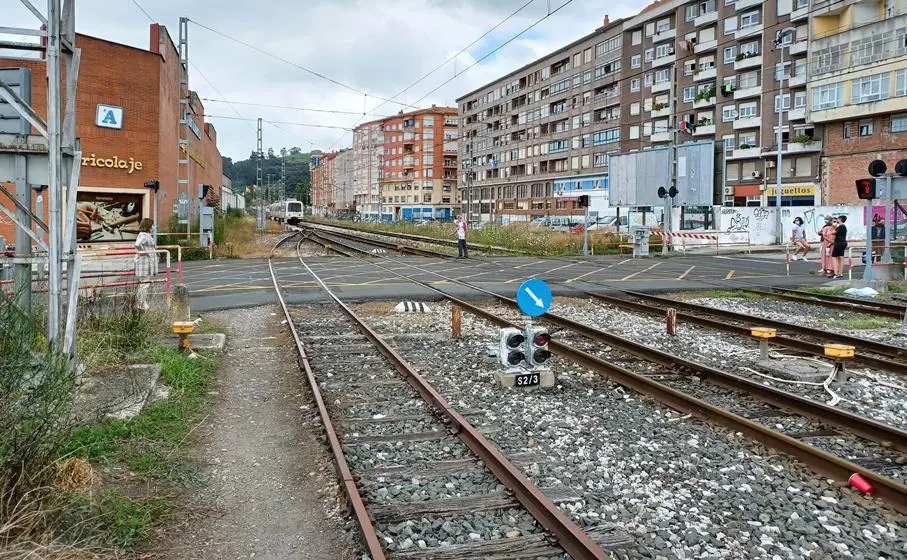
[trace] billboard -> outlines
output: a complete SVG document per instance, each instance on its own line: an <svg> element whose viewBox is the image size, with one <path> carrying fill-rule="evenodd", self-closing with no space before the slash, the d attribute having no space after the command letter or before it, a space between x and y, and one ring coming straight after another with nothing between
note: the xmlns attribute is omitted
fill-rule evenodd
<svg viewBox="0 0 907 560"><path fill-rule="evenodd" d="M665 202L657 196L659 187L669 188L671 181L671 171L670 150L667 146L623 154L609 156L610 204L616 206L659 206ZM678 193L673 202L675 206L712 206L714 199L715 142L710 141L681 144L676 147L677 163L676 185Z"/></svg>
<svg viewBox="0 0 907 560"><path fill-rule="evenodd" d="M76 219L77 223L77 243L96 242L111 242L134 241L137 237L139 224L143 216L145 194L140 192L94 192L78 190L77 199Z"/></svg>

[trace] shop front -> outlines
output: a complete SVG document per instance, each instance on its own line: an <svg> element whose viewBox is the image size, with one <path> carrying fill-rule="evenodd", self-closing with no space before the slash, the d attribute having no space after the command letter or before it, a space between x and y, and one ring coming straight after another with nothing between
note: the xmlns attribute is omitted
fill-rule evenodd
<svg viewBox="0 0 907 560"><path fill-rule="evenodd" d="M734 186L734 206L749 206L753 207L764 206L776 206L776 189L774 185L769 186L758 184L749 184ZM815 206L821 204L817 196L818 190L814 183L800 183L796 184L782 184L782 206Z"/></svg>

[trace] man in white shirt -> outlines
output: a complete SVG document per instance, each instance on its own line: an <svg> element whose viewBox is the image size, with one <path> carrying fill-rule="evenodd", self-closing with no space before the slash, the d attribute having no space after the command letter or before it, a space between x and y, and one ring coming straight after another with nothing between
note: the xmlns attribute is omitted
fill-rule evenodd
<svg viewBox="0 0 907 560"><path fill-rule="evenodd" d="M467 229L468 229L466 221L462 217L457 219L456 223L456 227L458 246L458 258L468 258L468 250L466 240Z"/></svg>

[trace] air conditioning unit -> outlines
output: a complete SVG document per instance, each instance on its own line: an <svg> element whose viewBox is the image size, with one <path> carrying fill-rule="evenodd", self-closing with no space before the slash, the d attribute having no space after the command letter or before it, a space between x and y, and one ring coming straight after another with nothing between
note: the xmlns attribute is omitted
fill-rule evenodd
<svg viewBox="0 0 907 560"><path fill-rule="evenodd" d="M732 187L725 187L724 189L724 193L727 195L733 195L734 193L734 188Z"/></svg>
<svg viewBox="0 0 907 560"><path fill-rule="evenodd" d="M762 174L758 171L753 171L752 174L752 178L757 179L761 178L762 176Z"/></svg>
<svg viewBox="0 0 907 560"><path fill-rule="evenodd" d="M776 162L772 160L768 160L767 163L767 167L770 168L774 168L776 164Z"/></svg>

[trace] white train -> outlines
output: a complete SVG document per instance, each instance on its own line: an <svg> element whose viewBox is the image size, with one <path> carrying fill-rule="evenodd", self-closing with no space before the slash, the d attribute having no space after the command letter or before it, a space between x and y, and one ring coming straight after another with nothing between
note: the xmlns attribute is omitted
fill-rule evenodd
<svg viewBox="0 0 907 560"><path fill-rule="evenodd" d="M266 215L267 219L290 225L296 225L303 220L304 212L304 207L302 202L294 199L277 202L272 204L267 207Z"/></svg>

